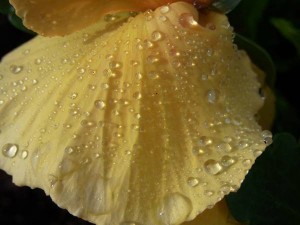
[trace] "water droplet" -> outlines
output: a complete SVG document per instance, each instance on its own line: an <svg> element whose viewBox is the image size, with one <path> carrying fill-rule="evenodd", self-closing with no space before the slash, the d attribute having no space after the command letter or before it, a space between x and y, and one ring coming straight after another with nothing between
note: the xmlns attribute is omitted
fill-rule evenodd
<svg viewBox="0 0 300 225"><path fill-rule="evenodd" d="M74 148L69 146L65 148L65 152L68 154L72 154L74 152Z"/></svg>
<svg viewBox="0 0 300 225"><path fill-rule="evenodd" d="M253 162L249 159L244 159L246 160L243 160L242 164L244 165L242 166L249 167L250 167L252 163Z"/></svg>
<svg viewBox="0 0 300 225"><path fill-rule="evenodd" d="M257 157L259 156L264 152L260 150L255 150L253 153L254 156Z"/></svg>
<svg viewBox="0 0 300 225"><path fill-rule="evenodd" d="M48 180L50 184L50 187L53 188L57 182L58 180L59 179L55 176L51 174L48 175Z"/></svg>
<svg viewBox="0 0 300 225"><path fill-rule="evenodd" d="M192 204L190 199L183 195L179 193L173 193L165 196L163 202L162 202L158 212L159 220L161 220L163 224L170 224L168 225L180 224L186 221L192 210Z"/></svg>
<svg viewBox="0 0 300 225"><path fill-rule="evenodd" d="M157 72L155 71L151 71L148 73L148 77L151 79L158 79L160 76L161 75Z"/></svg>
<svg viewBox="0 0 300 225"><path fill-rule="evenodd" d="M158 41L163 39L163 33L159 31L154 31L151 36L153 41Z"/></svg>
<svg viewBox="0 0 300 225"><path fill-rule="evenodd" d="M0 100L0 105L4 104L4 100Z"/></svg>
<svg viewBox="0 0 300 225"><path fill-rule="evenodd" d="M273 140L272 139L272 133L270 131L266 130L264 130L263 132L262 130L261 136L263 137L264 141L267 146L271 144L272 144Z"/></svg>
<svg viewBox="0 0 300 225"><path fill-rule="evenodd" d="M21 154L21 158L24 159L26 159L28 156L28 151L24 150L23 150Z"/></svg>
<svg viewBox="0 0 300 225"><path fill-rule="evenodd" d="M150 65L151 64L159 62L159 58L157 56L151 55L147 57L147 61Z"/></svg>
<svg viewBox="0 0 300 225"><path fill-rule="evenodd" d="M94 121L82 120L81 123L82 126L87 127L91 127L89 128L94 127L96 126L96 123Z"/></svg>
<svg viewBox="0 0 300 225"><path fill-rule="evenodd" d="M204 164L204 168L207 173L212 175L216 175L220 173L221 171L222 173L223 168L221 164L215 160L211 159L209 160L207 160Z"/></svg>
<svg viewBox="0 0 300 225"><path fill-rule="evenodd" d="M110 14L106 14L104 17L104 21L109 22L111 22L115 21L118 17L115 15Z"/></svg>
<svg viewBox="0 0 300 225"><path fill-rule="evenodd" d="M217 149L224 152L231 152L232 148L230 144L228 143L221 143L217 145Z"/></svg>
<svg viewBox="0 0 300 225"><path fill-rule="evenodd" d="M106 103L104 101L100 100L96 100L94 103L95 107L99 109L104 109L106 105Z"/></svg>
<svg viewBox="0 0 300 225"><path fill-rule="evenodd" d="M238 144L238 149L241 150L242 150L248 147L250 145L248 143L244 141L240 141Z"/></svg>
<svg viewBox="0 0 300 225"><path fill-rule="evenodd" d="M122 67L122 63L120 62L115 61L111 61L109 64L110 69L120 69Z"/></svg>
<svg viewBox="0 0 300 225"><path fill-rule="evenodd" d="M221 159L221 163L224 167L228 167L234 164L236 161L235 159L227 155L223 156Z"/></svg>
<svg viewBox="0 0 300 225"><path fill-rule="evenodd" d="M209 197L213 196L214 195L214 191L209 190L205 190L204 192L204 196L205 195Z"/></svg>
<svg viewBox="0 0 300 225"><path fill-rule="evenodd" d="M232 189L230 185L226 184L225 184L221 186L220 190L223 195L225 195L229 194Z"/></svg>
<svg viewBox="0 0 300 225"><path fill-rule="evenodd" d="M14 158L17 154L18 150L18 145L9 143L7 144L5 144L2 148L2 154L6 157L10 158Z"/></svg>
<svg viewBox="0 0 300 225"><path fill-rule="evenodd" d="M34 79L33 78L32 83L34 85L38 83L38 80Z"/></svg>
<svg viewBox="0 0 300 225"><path fill-rule="evenodd" d="M83 68L78 68L77 71L79 74L84 74L85 73L85 69Z"/></svg>
<svg viewBox="0 0 300 225"><path fill-rule="evenodd" d="M192 187L195 187L199 185L199 183L200 183L198 178L193 177L189 177L187 180L188 185Z"/></svg>
<svg viewBox="0 0 300 225"><path fill-rule="evenodd" d="M218 92L215 90L212 89L208 91L206 95L207 97L207 101L212 104L216 103L218 99Z"/></svg>
<svg viewBox="0 0 300 225"><path fill-rule="evenodd" d="M103 89L108 89L109 88L109 84L105 83L102 83L101 86Z"/></svg>
<svg viewBox="0 0 300 225"><path fill-rule="evenodd" d="M35 59L34 63L37 65L41 64L42 60L40 58L36 58L38 59Z"/></svg>
<svg viewBox="0 0 300 225"><path fill-rule="evenodd" d="M161 7L160 8L160 12L164 14L169 12L170 11L170 7L166 5Z"/></svg>
<svg viewBox="0 0 300 225"><path fill-rule="evenodd" d="M206 146L212 144L212 140L209 138L205 136L201 136L198 140L198 145L201 146Z"/></svg>
<svg viewBox="0 0 300 225"><path fill-rule="evenodd" d="M144 46L148 48L150 48L154 47L154 43L152 41L146 40L144 42Z"/></svg>
<svg viewBox="0 0 300 225"><path fill-rule="evenodd" d="M197 21L194 18L192 14L188 13L184 13L179 16L179 23L180 23L182 27L189 28L197 27L198 25Z"/></svg>
<svg viewBox="0 0 300 225"><path fill-rule="evenodd" d="M22 72L23 70L23 66L11 65L10 67L10 71L15 74L18 74Z"/></svg>
<svg viewBox="0 0 300 225"><path fill-rule="evenodd" d="M159 15L159 20L163 22L167 21L167 17L162 15L160 17Z"/></svg>
<svg viewBox="0 0 300 225"><path fill-rule="evenodd" d="M134 98L139 100L140 99L142 98L142 94L139 92L135 92L133 95Z"/></svg>
<svg viewBox="0 0 300 225"><path fill-rule="evenodd" d="M78 93L71 93L70 98L72 99L76 99L78 95Z"/></svg>
<svg viewBox="0 0 300 225"><path fill-rule="evenodd" d="M201 147L197 146L193 148L193 154L197 156L205 154L206 151L204 151L206 150Z"/></svg>

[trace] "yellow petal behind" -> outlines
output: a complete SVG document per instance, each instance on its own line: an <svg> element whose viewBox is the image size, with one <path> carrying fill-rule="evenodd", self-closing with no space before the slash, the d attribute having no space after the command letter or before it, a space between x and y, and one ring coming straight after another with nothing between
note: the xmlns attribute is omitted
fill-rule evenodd
<svg viewBox="0 0 300 225"><path fill-rule="evenodd" d="M16 184L42 188L59 205L74 214L97 224L137 224L150 225L155 224L176 225L193 218L222 199L225 194L237 190L255 159L272 139L269 132L262 132L254 117L263 102L258 93L259 85L248 58L244 53L235 49L232 43L232 31L225 16L211 12L197 13L193 7L185 3L175 3L136 16L123 25L124 17L118 15L112 22L102 21L82 31L63 38L37 38L7 56L0 65L0 73L3 77L0 87L1 146L0 167L12 175Z"/></svg>
<svg viewBox="0 0 300 225"><path fill-rule="evenodd" d="M147 9L153 9L165 4L177 1L178 0L142 0L144 1L136 0L83 0L34 0L36 1L28 0L9 0L16 10L16 14L23 19L23 22L26 27L44 36L53 36L57 35L61 36L66 35L86 27L98 21L107 13L123 11L143 11ZM192 3L194 0L186 0L184 1Z"/></svg>

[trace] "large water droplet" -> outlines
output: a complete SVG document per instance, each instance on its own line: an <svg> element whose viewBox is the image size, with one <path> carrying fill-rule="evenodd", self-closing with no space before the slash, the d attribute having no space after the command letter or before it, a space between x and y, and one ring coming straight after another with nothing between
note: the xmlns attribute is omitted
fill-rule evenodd
<svg viewBox="0 0 300 225"><path fill-rule="evenodd" d="M216 175L222 171L223 169L222 165L218 162L216 160L210 159L211 160L207 160L204 164L204 168L206 172L212 175Z"/></svg>
<svg viewBox="0 0 300 225"><path fill-rule="evenodd" d="M191 177L190 176L187 180L188 185L192 187L194 187L198 186L200 182L199 183L199 178Z"/></svg>
<svg viewBox="0 0 300 225"><path fill-rule="evenodd" d="M212 89L208 91L206 95L207 97L207 101L212 104L217 102L218 98L218 91L217 91L213 89Z"/></svg>
<svg viewBox="0 0 300 225"><path fill-rule="evenodd" d="M7 144L5 144L2 148L2 154L6 157L10 158L14 158L17 154L18 150L18 145L9 143Z"/></svg>
<svg viewBox="0 0 300 225"><path fill-rule="evenodd" d="M231 152L232 148L230 144L228 143L227 143L223 142L225 143L220 143L217 145L217 149L224 152Z"/></svg>
<svg viewBox="0 0 300 225"><path fill-rule="evenodd" d="M11 65L10 67L10 71L15 74L18 74L22 72L23 70L23 66Z"/></svg>
<svg viewBox="0 0 300 225"><path fill-rule="evenodd" d="M153 41L158 41L162 39L163 37L163 33L159 31L154 31L151 36Z"/></svg>
<svg viewBox="0 0 300 225"><path fill-rule="evenodd" d="M223 156L221 159L221 163L224 167L228 167L234 164L236 161L235 159L227 155Z"/></svg>
<svg viewBox="0 0 300 225"><path fill-rule="evenodd" d="M173 193L165 196L163 201L160 207L158 212L159 216L159 220L161 220L163 224L174 225L180 224L185 221L186 221L192 210L192 203L190 199L183 195L179 193Z"/></svg>
<svg viewBox="0 0 300 225"><path fill-rule="evenodd" d="M99 109L104 109L106 105L106 103L104 101L100 100L96 100L94 103L95 107Z"/></svg>
<svg viewBox="0 0 300 225"><path fill-rule="evenodd" d="M264 141L267 146L272 144L273 140L272 139L272 133L270 131L266 130L264 130L263 132L262 130L261 136L263 137Z"/></svg>
<svg viewBox="0 0 300 225"><path fill-rule="evenodd" d="M184 13L179 16L179 22L182 27L189 28L193 28L198 26L198 24L196 20L194 18L192 14L188 13Z"/></svg>
<svg viewBox="0 0 300 225"><path fill-rule="evenodd" d="M164 7L163 5L160 9L160 12L164 14L169 12L170 11L170 7L166 5Z"/></svg>

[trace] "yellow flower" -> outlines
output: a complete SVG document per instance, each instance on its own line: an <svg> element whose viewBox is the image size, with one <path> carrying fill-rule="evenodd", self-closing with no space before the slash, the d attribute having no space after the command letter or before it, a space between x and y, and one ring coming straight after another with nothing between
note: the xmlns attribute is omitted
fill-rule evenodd
<svg viewBox="0 0 300 225"><path fill-rule="evenodd" d="M43 189L59 206L67 209L73 214L97 224L123 225L132 224L150 225L155 224L177 225L193 219L207 208L211 208L227 194L238 189L245 176L257 157L271 141L271 133L261 130L254 117L264 101L257 93L260 86L246 54L236 49L232 42L233 32L225 16L214 12L204 11L199 13L189 3L179 2L159 7L154 10L138 14L128 13L108 14L100 19L98 15L109 10L120 10L115 6L127 6L124 1L99 1L94 0L50 1L42 0L30 1L12 0L19 15L23 15L26 25L45 35L66 34L95 22L89 26L64 37L37 37L6 56L0 66L1 81L0 86L0 145L2 152L0 156L0 167L13 176L14 183ZM210 225L236 223L227 220L228 213L222 204L210 211L205 211L201 219ZM139 5L138 1L126 1L132 10ZM225 216L217 222L212 215ZM157 6L161 1L146 1Z"/></svg>

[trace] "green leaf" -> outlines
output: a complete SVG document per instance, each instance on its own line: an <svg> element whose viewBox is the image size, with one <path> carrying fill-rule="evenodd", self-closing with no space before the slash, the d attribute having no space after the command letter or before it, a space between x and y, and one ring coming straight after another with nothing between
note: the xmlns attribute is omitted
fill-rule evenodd
<svg viewBox="0 0 300 225"><path fill-rule="evenodd" d="M227 198L228 205L234 217L241 222L245 222L250 225L299 225L300 217L300 174L300 147L296 140L292 135L286 133L282 133L275 136L273 144L259 157L247 176L240 189L237 193L230 194Z"/></svg>
<svg viewBox="0 0 300 225"><path fill-rule="evenodd" d="M4 14L8 14L13 10L11 5L10 5L8 0L0 0L0 13Z"/></svg>
<svg viewBox="0 0 300 225"><path fill-rule="evenodd" d="M16 15L14 11L12 12L8 15L8 18L12 25L18 29L27 33L31 34L35 34L34 32L26 28L23 24L21 18L20 18Z"/></svg>
<svg viewBox="0 0 300 225"><path fill-rule="evenodd" d="M251 58L252 62L265 72L267 76L266 81L269 86L273 88L276 78L276 71L275 66L269 54L261 47L249 39L238 34L236 34L235 41L239 48L245 50Z"/></svg>
<svg viewBox="0 0 300 225"><path fill-rule="evenodd" d="M235 10L229 14L230 21L232 21L234 27L238 27L243 33L244 34L253 39L255 39L259 25L260 22L263 18L263 14L268 5L270 1L271 0L242 0Z"/></svg>
<svg viewBox="0 0 300 225"><path fill-rule="evenodd" d="M273 126L273 131L277 133L286 132L288 132L292 134L296 137L300 137L300 118L299 114L285 98L278 93L276 93L276 115L275 120Z"/></svg>
<svg viewBox="0 0 300 225"><path fill-rule="evenodd" d="M274 18L270 20L272 21L271 22L283 36L293 44L297 50L299 55L300 55L300 29L298 29L289 21L284 19L278 18Z"/></svg>

